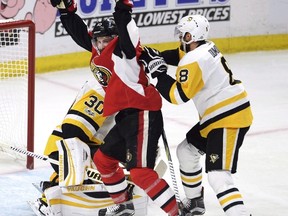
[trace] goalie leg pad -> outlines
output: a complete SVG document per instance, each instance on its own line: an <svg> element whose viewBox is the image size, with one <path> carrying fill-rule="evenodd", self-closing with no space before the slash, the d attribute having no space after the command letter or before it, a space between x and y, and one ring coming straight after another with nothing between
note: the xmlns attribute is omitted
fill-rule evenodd
<svg viewBox="0 0 288 216"><path fill-rule="evenodd" d="M69 187L69 191L63 192L63 187L55 186L50 188L45 191L45 195L47 200L48 208L50 209L51 215L56 216L64 216L77 215L94 216L99 215L99 210L105 208L109 207L114 206L114 203L103 184L91 185L88 184L77 187ZM143 216L147 215L148 196L142 197L138 195L134 195L133 201L135 208L135 215L139 216ZM87 187L89 188L93 187L93 191L87 192L87 190L81 190Z"/></svg>
<svg viewBox="0 0 288 216"><path fill-rule="evenodd" d="M90 150L88 145L77 138L72 138L61 140L56 142L59 152L59 186L63 186L78 185L83 183L83 181L87 179L86 168L91 166L91 161Z"/></svg>

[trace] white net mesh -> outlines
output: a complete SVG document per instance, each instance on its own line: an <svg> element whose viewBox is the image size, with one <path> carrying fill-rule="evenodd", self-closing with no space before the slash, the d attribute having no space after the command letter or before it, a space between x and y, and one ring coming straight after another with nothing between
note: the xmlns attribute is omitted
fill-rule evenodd
<svg viewBox="0 0 288 216"><path fill-rule="evenodd" d="M1 103L0 108L0 142L9 145L27 149L27 127L28 117L27 113L28 101L28 27L2 29L0 28L0 99ZM6 148L0 147L0 157L4 155L3 152L15 158L25 159L26 157Z"/></svg>

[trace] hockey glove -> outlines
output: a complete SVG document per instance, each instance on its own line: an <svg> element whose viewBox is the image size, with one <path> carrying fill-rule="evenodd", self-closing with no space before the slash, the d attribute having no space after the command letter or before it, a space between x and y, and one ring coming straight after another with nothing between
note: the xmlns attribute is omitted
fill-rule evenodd
<svg viewBox="0 0 288 216"><path fill-rule="evenodd" d="M143 47L143 50L139 60L144 66L145 71L146 73L150 73L152 78L158 77L159 76L167 72L168 67L164 59L160 54L159 51L156 50L152 48L147 47Z"/></svg>
<svg viewBox="0 0 288 216"><path fill-rule="evenodd" d="M115 10L119 9L130 10L131 10L131 9L133 6L133 1L131 0L115 0L116 4Z"/></svg>
<svg viewBox="0 0 288 216"><path fill-rule="evenodd" d="M62 0L50 0L51 4L53 7L57 7L57 5L60 5L61 1Z"/></svg>
<svg viewBox="0 0 288 216"><path fill-rule="evenodd" d="M75 13L77 10L77 5L76 0L50 0L53 7L57 7L61 15L64 15L70 13Z"/></svg>

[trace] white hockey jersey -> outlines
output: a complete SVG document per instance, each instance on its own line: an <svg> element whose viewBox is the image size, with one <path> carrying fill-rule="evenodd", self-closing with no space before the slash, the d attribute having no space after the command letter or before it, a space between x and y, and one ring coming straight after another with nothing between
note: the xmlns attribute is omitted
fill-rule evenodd
<svg viewBox="0 0 288 216"><path fill-rule="evenodd" d="M189 52L180 60L176 72L176 80L173 81L165 75L158 78L157 88L163 96L170 102L174 104L180 104L192 99L199 113L201 133L205 138L212 129L217 128L229 127L236 128L247 127L251 125L253 118L247 94L240 80L234 80L233 75L227 64L225 59L213 42L209 41L204 44Z"/></svg>

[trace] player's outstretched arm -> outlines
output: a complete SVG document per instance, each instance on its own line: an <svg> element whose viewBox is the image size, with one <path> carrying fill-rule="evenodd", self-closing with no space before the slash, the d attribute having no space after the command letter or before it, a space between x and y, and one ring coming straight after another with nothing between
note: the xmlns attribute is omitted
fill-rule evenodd
<svg viewBox="0 0 288 216"><path fill-rule="evenodd" d="M142 49L138 46L140 45L140 41L139 30L136 24L131 15L133 6L133 2L128 0L116 0L115 11L113 14L114 18L118 31L120 50L125 54L128 59L133 59L136 55L136 51L137 49L141 50Z"/></svg>
<svg viewBox="0 0 288 216"><path fill-rule="evenodd" d="M61 23L62 21L63 26L67 32L77 44L86 50L92 52L92 46L91 37L88 31L88 28L85 22L75 13L77 10L77 5L75 0L51 0L51 2L52 6L58 8L58 10L61 16L60 17Z"/></svg>

